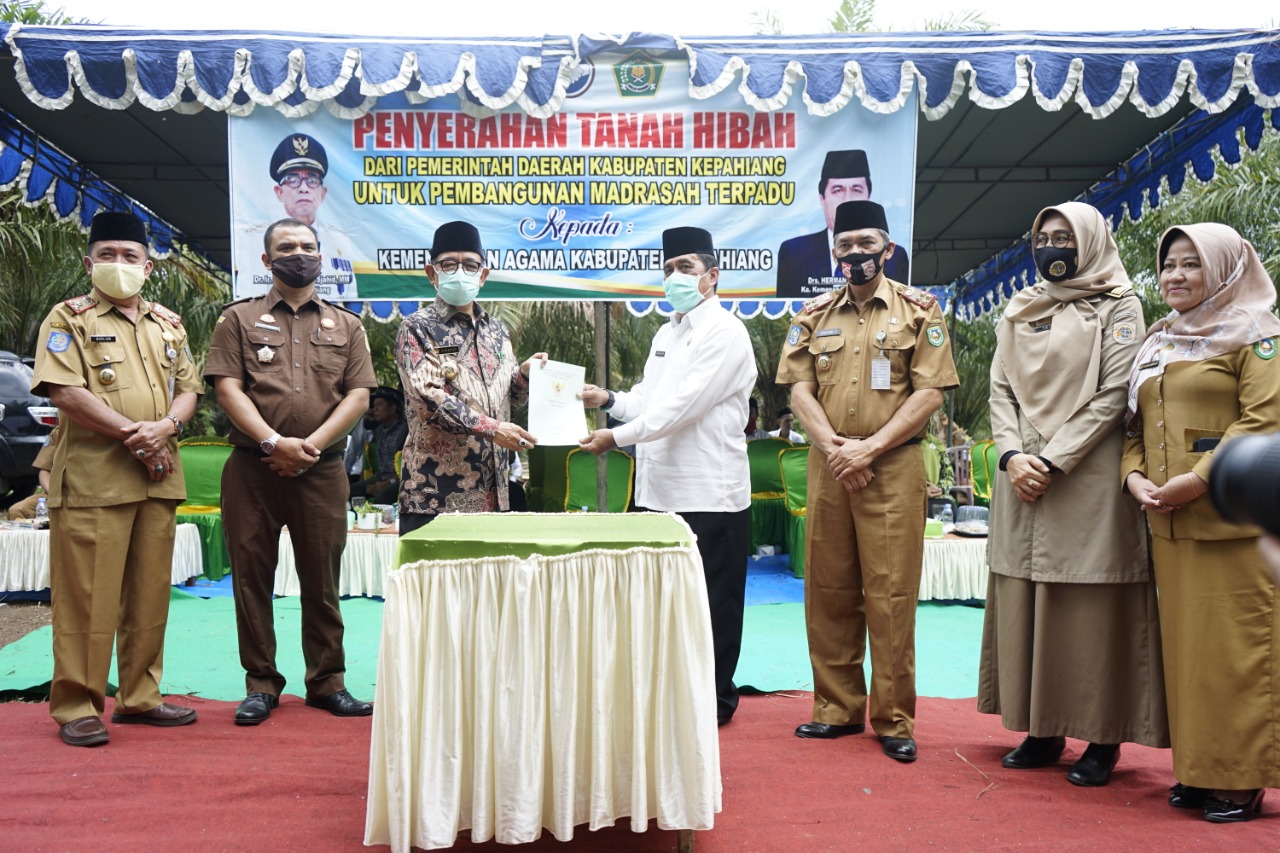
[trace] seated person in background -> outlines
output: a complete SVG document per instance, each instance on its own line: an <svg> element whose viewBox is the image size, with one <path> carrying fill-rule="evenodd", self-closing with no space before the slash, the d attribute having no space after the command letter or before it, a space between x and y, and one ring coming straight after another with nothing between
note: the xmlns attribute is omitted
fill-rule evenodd
<svg viewBox="0 0 1280 853"><path fill-rule="evenodd" d="M59 429L55 428L47 437L44 445L33 462L33 468L37 469L39 486L33 494L13 504L8 511L9 520L30 519L34 518L39 497L47 497L50 483L50 471L52 467L54 446L59 437Z"/></svg>
<svg viewBox="0 0 1280 853"><path fill-rule="evenodd" d="M769 437L769 433L758 426L759 417L759 404L755 397L750 397L749 402L748 420L744 431L746 440L751 440Z"/></svg>
<svg viewBox="0 0 1280 853"><path fill-rule="evenodd" d="M365 478L351 485L351 497L366 497L374 504L392 504L397 502L401 474L396 467L396 457L402 451L408 435L408 426L403 413L403 396L395 389L383 386L371 391L371 412L375 423L367 447L366 457Z"/></svg>
<svg viewBox="0 0 1280 853"><path fill-rule="evenodd" d="M779 409L777 414L778 428L767 433L769 437L780 437L794 444L803 444L807 442L804 436L793 430L794 416L789 406Z"/></svg>

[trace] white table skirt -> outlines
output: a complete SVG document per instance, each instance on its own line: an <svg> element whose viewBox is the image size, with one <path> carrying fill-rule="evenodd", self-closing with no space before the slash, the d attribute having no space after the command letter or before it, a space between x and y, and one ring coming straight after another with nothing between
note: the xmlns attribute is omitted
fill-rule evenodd
<svg viewBox="0 0 1280 853"><path fill-rule="evenodd" d="M919 600L976 599L985 599L988 584L987 540L983 538L926 540L925 544Z"/></svg>
<svg viewBox="0 0 1280 853"><path fill-rule="evenodd" d="M386 574L394 566L399 536L393 532L373 534L350 531L342 557L339 594L343 596L383 596ZM275 596L298 596L300 591L294 552L287 528L280 535L279 554L274 589Z"/></svg>
<svg viewBox="0 0 1280 853"><path fill-rule="evenodd" d="M47 589L50 585L49 546L49 531L29 529L2 529L0 533L0 591L37 591ZM171 584L178 585L203 573L201 546L198 528L190 524L177 524L171 571Z"/></svg>
<svg viewBox="0 0 1280 853"><path fill-rule="evenodd" d="M722 806L714 688L714 658L705 584L696 548L587 551L567 556L418 562L388 574L372 733L365 845L390 844L393 851L450 847L465 828L474 842L522 843L537 839L544 828L564 842L579 824L598 829L629 815L633 831L643 831L651 818L663 829L708 829Z"/></svg>

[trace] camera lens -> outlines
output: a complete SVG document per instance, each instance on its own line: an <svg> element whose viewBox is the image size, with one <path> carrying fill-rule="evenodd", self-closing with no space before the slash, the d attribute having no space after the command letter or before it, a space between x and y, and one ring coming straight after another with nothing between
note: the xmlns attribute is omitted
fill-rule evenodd
<svg viewBox="0 0 1280 853"><path fill-rule="evenodd" d="M1280 535L1280 434L1267 436L1246 436L1227 443L1215 453L1210 485L1210 495L1214 506L1225 519L1234 523L1259 525L1271 534Z"/></svg>

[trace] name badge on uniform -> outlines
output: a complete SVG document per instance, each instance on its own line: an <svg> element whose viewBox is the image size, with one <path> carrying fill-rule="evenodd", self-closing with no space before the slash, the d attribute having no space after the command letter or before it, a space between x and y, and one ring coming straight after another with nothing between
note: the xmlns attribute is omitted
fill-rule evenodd
<svg viewBox="0 0 1280 853"><path fill-rule="evenodd" d="M891 390L891 364L888 358L882 354L871 359L871 390Z"/></svg>
<svg viewBox="0 0 1280 853"><path fill-rule="evenodd" d="M1138 370L1145 370L1157 367L1159 366L1160 362L1159 358L1157 358L1139 365L1138 366Z"/></svg>
<svg viewBox="0 0 1280 853"><path fill-rule="evenodd" d="M1033 324L1032 331L1036 333L1051 331L1052 322L1043 322L1039 323Z"/></svg>
<svg viewBox="0 0 1280 853"><path fill-rule="evenodd" d="M665 357L665 351L655 351L655 357Z"/></svg>
<svg viewBox="0 0 1280 853"><path fill-rule="evenodd" d="M257 328L278 332L282 331L278 325L274 325L262 322L255 322L254 327Z"/></svg>
<svg viewBox="0 0 1280 853"><path fill-rule="evenodd" d="M456 354L460 351L460 347L455 345L456 346L449 346L437 347L436 352L441 355L451 355Z"/></svg>
<svg viewBox="0 0 1280 853"><path fill-rule="evenodd" d="M116 342L117 338L113 335L91 335L90 339L92 343L111 343Z"/></svg>
<svg viewBox="0 0 1280 853"><path fill-rule="evenodd" d="M831 328L829 329L824 329L816 332L814 336L819 338L824 337L838 336L841 335L841 328Z"/></svg>

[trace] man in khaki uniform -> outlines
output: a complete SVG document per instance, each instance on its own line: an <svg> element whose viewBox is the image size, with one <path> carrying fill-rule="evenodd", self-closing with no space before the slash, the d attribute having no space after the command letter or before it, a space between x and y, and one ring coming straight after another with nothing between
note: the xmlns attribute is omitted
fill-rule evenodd
<svg viewBox="0 0 1280 853"><path fill-rule="evenodd" d="M284 218L267 228L262 259L274 278L269 293L228 305L216 324L204 376L215 385L218 401L232 421L231 442L235 447L224 467L221 489L223 519L232 566L241 664L245 668L247 696L235 713L236 725L255 725L267 719L286 683L277 666L272 601L280 532L287 524L295 554L300 587L307 705L344 717L370 715L373 706L355 699L345 689L344 630L338 596L341 558L346 543L349 484L342 460L346 436L369 407L370 389L378 385L363 328L357 316L315 296L315 282L321 271L321 256L314 230L302 221Z"/></svg>
<svg viewBox="0 0 1280 853"><path fill-rule="evenodd" d="M137 295L151 271L144 223L133 214L108 212L93 218L84 265L93 283L92 293L57 304L42 323L32 391L49 397L61 412L60 439L54 444L49 496L54 669L49 712L60 725L60 736L68 745L91 746L107 743L110 734L101 720L113 643L117 639L119 686L111 722L175 727L197 721L195 710L164 703L160 690L164 633L167 621L176 507L186 496L176 438L193 413L200 386L180 317L157 303L148 303Z"/></svg>
<svg viewBox="0 0 1280 853"><path fill-rule="evenodd" d="M831 738L864 732L867 698L863 662L868 630L872 657L871 723L887 755L899 761L915 761L914 626L922 563L926 481L920 444L929 417L941 404L943 390L959 385L940 309L932 296L884 277L883 265L894 252L883 208L872 201L844 202L837 211L833 254L849 284L811 301L795 319L783 351L776 381L792 385L792 405L810 433L806 554L806 620L814 683L814 720L795 729L798 737Z"/></svg>

